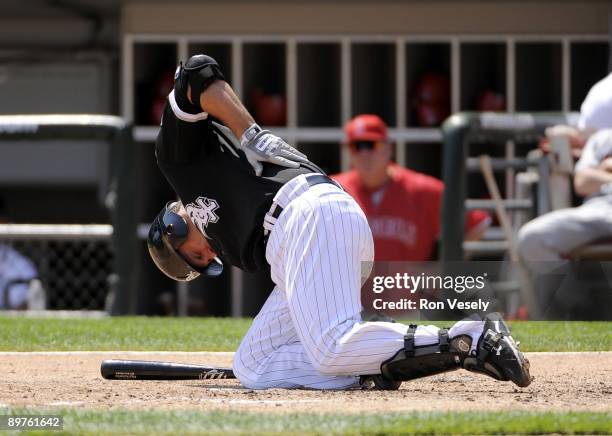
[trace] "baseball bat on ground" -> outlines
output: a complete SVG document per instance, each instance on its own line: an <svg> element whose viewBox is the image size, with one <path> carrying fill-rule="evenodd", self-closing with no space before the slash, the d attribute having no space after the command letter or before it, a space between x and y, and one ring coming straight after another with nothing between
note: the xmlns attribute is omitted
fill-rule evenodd
<svg viewBox="0 0 612 436"><path fill-rule="evenodd" d="M101 374L103 378L114 380L183 380L198 379L202 380L207 379L233 379L235 376L231 368L213 367L204 365L175 363L171 362L128 360L116 360L104 360L101 364Z"/></svg>

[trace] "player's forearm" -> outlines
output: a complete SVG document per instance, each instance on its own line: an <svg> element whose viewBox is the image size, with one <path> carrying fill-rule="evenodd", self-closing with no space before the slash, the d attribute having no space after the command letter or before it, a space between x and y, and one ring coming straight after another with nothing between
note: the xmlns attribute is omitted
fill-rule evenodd
<svg viewBox="0 0 612 436"><path fill-rule="evenodd" d="M240 139L245 130L255 122L253 118L249 113L227 82L221 80L217 80L208 87L200 96L200 104L203 110L213 116L222 121L234 134L238 138Z"/></svg>
<svg viewBox="0 0 612 436"><path fill-rule="evenodd" d="M246 158L251 165L256 175L261 176L263 169L262 162L265 162L290 168L298 168L301 163L308 162L307 157L302 153L290 146L279 137L266 130L263 130L259 127L228 84L223 80L218 79L211 83L200 95L199 105L202 110L220 120L227 126L240 141L239 147L245 154ZM188 100L193 104L191 97L191 85L187 92ZM247 132L250 127L254 128Z"/></svg>
<svg viewBox="0 0 612 436"><path fill-rule="evenodd" d="M612 173L596 168L587 168L577 172L574 176L574 190L580 195L585 197L593 194L599 191L602 185L609 183L612 183Z"/></svg>

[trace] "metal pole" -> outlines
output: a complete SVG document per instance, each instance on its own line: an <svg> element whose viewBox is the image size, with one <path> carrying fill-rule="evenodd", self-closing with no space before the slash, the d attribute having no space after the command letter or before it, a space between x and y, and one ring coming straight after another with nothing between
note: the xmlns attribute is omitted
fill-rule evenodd
<svg viewBox="0 0 612 436"><path fill-rule="evenodd" d="M135 149L132 139L132 129L128 126L118 132L111 145L111 161L113 181L108 203L112 210L114 259L114 269L116 276L114 282L114 299L110 314L117 315L136 314L138 305L137 280L140 265L139 258L139 243L137 235L138 222L135 205L136 191L136 183L134 174L135 164Z"/></svg>
<svg viewBox="0 0 612 436"><path fill-rule="evenodd" d="M443 148L443 180L445 184L445 192L443 197L441 222L442 226L440 246L440 261L457 261L463 259L463 231L465 215L465 198L466 194L465 181L465 165L467 154L467 134L469 130L469 118L462 114L455 114L445 121L442 129L444 141Z"/></svg>

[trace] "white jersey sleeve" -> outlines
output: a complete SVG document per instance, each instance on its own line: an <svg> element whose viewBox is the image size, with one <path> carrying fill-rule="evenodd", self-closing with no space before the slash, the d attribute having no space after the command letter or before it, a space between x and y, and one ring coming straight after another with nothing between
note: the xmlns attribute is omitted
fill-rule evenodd
<svg viewBox="0 0 612 436"><path fill-rule="evenodd" d="M588 140L575 167L575 172L577 172L589 168L596 168L602 161L608 157L612 157L612 129L603 129L592 135Z"/></svg>

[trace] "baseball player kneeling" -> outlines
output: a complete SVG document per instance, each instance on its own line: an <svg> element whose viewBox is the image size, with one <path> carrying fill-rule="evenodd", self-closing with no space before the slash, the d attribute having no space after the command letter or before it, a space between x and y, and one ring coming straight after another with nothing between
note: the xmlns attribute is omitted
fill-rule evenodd
<svg viewBox="0 0 612 436"><path fill-rule="evenodd" d="M360 315L361 263L373 260L373 239L366 217L354 200L302 154L273 134L259 127L226 82L215 59L198 54L176 69L174 89L168 96L156 145L157 164L181 200L167 203L153 223L148 236L149 251L156 265L171 278L182 281L219 274L227 263L249 272L269 267L275 287L235 354L233 369L241 384L252 389L285 388L342 389L361 386L369 379L380 388L396 389L403 381L462 368L525 386L531 382L528 362L519 351L505 323L497 314L460 321L447 330L431 326L411 326L388 322L364 322Z"/></svg>

